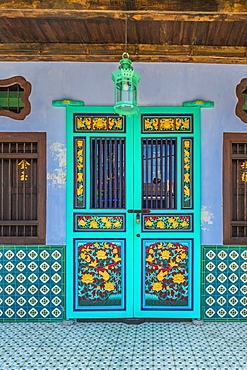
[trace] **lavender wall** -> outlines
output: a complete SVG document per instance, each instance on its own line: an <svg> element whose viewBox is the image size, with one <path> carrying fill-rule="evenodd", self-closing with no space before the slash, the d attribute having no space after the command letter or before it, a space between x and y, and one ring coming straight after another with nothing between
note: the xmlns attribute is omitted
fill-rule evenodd
<svg viewBox="0 0 247 370"><path fill-rule="evenodd" d="M142 75L139 86L139 106L181 106L182 102L198 99L215 101L215 109L202 109L201 121L202 135L202 241L202 245L222 245L222 132L247 132L247 126L235 116L235 109L236 101L235 88L242 78L247 77L247 67L242 65L172 64L158 64L140 63L134 65L135 70ZM76 100L83 100L86 105L113 105L113 83L111 79L111 74L119 65L115 63L70 63L66 62L54 63L10 63L0 62L0 80L17 75L23 75L32 85L32 93L30 99L32 107L31 114L23 121L16 121L0 116L0 131L47 131L47 149L48 153L47 170L47 245L65 244L65 174L66 168L65 157L66 153L65 118L65 108L52 108L52 101L66 98Z"/></svg>

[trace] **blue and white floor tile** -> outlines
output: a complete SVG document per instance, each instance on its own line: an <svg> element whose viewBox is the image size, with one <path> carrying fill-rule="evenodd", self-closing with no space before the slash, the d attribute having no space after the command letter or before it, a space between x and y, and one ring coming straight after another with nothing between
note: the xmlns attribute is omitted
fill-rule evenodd
<svg viewBox="0 0 247 370"><path fill-rule="evenodd" d="M195 369L206 370L234 370L247 369L247 355L246 350L247 322L207 322L202 326L196 326L188 322L148 322L138 325L128 325L123 323L97 322L81 322L71 326L63 326L58 322L28 323L0 323L0 370L93 370L97 369L126 370L138 369L173 370Z"/></svg>

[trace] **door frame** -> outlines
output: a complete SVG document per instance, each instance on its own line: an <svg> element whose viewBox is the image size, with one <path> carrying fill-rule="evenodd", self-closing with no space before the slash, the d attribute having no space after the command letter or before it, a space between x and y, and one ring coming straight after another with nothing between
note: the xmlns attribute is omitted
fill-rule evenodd
<svg viewBox="0 0 247 370"><path fill-rule="evenodd" d="M73 233L74 223L73 195L74 183L74 163L71 164L71 158L74 158L73 139L73 113L93 113L109 114L114 112L112 107L98 107L86 106L88 107L67 106L66 112L67 116L67 215L66 272L66 318L95 318L134 317L195 318L200 318L200 186L194 187L194 200L196 207L194 211L194 228L191 235L197 239L193 246L193 261L190 262L192 270L192 289L194 294L191 306L189 310L177 308L158 310L141 310L140 306L134 304L136 297L136 293L133 282L137 282L138 288L138 296L140 297L141 282L142 274L140 260L141 262L141 248L135 248L134 237L138 232L137 225L134 221L134 214L127 218L126 227L131 228L134 222L133 233L129 231L128 236L128 241L132 246L128 245L126 260L128 259L128 266L132 266L128 271L126 278L126 287L128 303L128 309L125 311L103 310L97 311L90 309L86 309L78 311L74 308L75 294L75 256L73 239L78 239L78 234ZM194 144L194 155L193 159L194 173L194 184L200 184L200 107L140 107L140 114L136 117L132 117L134 122L143 114L153 114L156 112L168 114L192 114L194 118L194 129L193 133L187 134L181 134L182 137L195 137ZM155 239L169 240L184 239L177 234L168 232L170 234L155 233ZM135 149L140 148L140 143L135 142L141 134L134 135L137 129L137 125L134 125L134 130L129 142L133 141L133 146ZM137 173L139 170L139 187L141 182L140 168L135 168L133 159L135 154L126 148L126 151L132 160L133 168L132 173ZM90 167L90 157L89 148L86 146L86 166ZM89 190L90 182L90 178L86 175L86 186ZM159 136L174 137L172 133L168 134L164 133ZM138 187L138 182L134 183L132 175L131 182L133 186ZM104 234L106 238L114 238L113 234ZM140 209L134 198L133 198L135 208ZM181 174L178 174L178 181L181 185ZM86 238L90 238L94 234L87 233ZM143 233L140 242L147 238ZM96 235L94 239L103 239L103 237ZM169 213L176 213L176 210L169 210ZM119 133L120 137L128 134ZM115 238L121 238L118 234ZM84 137L83 132L80 136Z"/></svg>

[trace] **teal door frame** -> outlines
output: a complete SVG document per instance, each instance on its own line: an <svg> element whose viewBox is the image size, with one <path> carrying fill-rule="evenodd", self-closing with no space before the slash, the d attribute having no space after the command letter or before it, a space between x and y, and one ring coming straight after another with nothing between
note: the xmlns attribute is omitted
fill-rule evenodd
<svg viewBox="0 0 247 370"><path fill-rule="evenodd" d="M112 107L90 107L66 104L67 122L67 225L66 280L66 319L79 318L118 318L131 317L200 318L200 107L141 107L138 115L133 117L127 117L125 132L118 131L114 132L109 131L101 132L96 130L75 132L75 119L76 115L106 116L114 113ZM177 157L176 182L177 203L175 209L151 210L149 215L140 214L140 223L136 221L137 213L128 213L127 210L141 210L142 169L141 164L141 138L154 138L158 140L164 138L169 139L176 139L176 153ZM93 158L90 143L92 138L104 138L117 138L126 139L126 207L122 209L90 209L90 191L91 181L90 174ZM80 269L78 260L81 249L84 258L90 258L85 253L85 245L90 246L91 241L100 246L104 243L111 243L114 249L120 251L121 256L121 296L115 305L78 305L78 285L83 278L87 289L91 283L92 276L84 272L84 277L77 274ZM187 258L188 278L188 301L186 305L177 305L173 303L167 306L149 304L149 299L145 295L146 261L149 256L145 251L152 249L155 243L160 243L161 247L177 246L180 251L180 258ZM190 117L190 130L179 130L163 132L141 129L141 118L143 124L145 116L150 117L157 117L166 115L172 117ZM120 215L124 217L124 227L117 230L78 229L78 217L82 219L85 215L95 217L102 216L113 217ZM190 150L190 159L191 163L190 178L191 204L187 208L183 206L184 187L188 185L184 181L184 159L185 141L191 143ZM173 229L164 228L148 229L145 225L146 217L164 217L160 220L173 219ZM83 196L84 206L80 208L75 207L76 192L80 192L80 187L83 178ZM97 287L100 292L101 287L112 289L109 284L109 270L102 270L100 275L104 278L103 285ZM174 227L179 216L189 217L189 227ZM84 140L83 155L83 176L77 164L82 149L81 144ZM173 280L174 284L180 288L183 284L182 274L178 272ZM152 284L152 294L159 292L161 279ZM161 270L165 277L166 271ZM167 254L165 250L163 257Z"/></svg>

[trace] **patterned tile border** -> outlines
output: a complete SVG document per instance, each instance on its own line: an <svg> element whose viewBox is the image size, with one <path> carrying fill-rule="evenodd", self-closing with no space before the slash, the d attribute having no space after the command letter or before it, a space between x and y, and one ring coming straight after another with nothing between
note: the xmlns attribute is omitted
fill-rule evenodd
<svg viewBox="0 0 247 370"><path fill-rule="evenodd" d="M202 318L206 321L247 321L247 246L202 246L202 292L201 296L202 302Z"/></svg>
<svg viewBox="0 0 247 370"><path fill-rule="evenodd" d="M65 246L0 246L0 322L13 321L60 321L64 318L65 306Z"/></svg>

